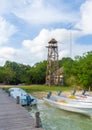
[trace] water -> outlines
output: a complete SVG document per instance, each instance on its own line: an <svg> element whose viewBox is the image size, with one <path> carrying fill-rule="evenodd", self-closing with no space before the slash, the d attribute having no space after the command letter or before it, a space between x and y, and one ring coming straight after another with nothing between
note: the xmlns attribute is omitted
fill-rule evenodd
<svg viewBox="0 0 92 130"><path fill-rule="evenodd" d="M40 99L38 104L36 109L36 107L34 107L32 108L31 115L35 116L34 115L35 111L40 111L40 116L43 127L46 130L91 130L92 126L92 119L90 117L79 114L74 113L61 110L62 109L58 109L46 104L41 100Z"/></svg>

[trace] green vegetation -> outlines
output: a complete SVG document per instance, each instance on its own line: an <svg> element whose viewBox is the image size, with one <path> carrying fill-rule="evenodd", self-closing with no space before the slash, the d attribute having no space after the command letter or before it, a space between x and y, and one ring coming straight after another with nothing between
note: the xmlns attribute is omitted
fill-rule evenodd
<svg viewBox="0 0 92 130"><path fill-rule="evenodd" d="M40 86L34 87L36 86L30 87L25 86L27 87L25 88L28 92L30 88L30 91L40 91L45 90L43 91L55 89L56 90L61 90L59 89L63 87L61 86L60 87L58 86L54 87L54 86L51 87L44 86L45 83L46 71L46 65L47 61L45 61L37 63L33 66L25 65L14 62L8 61L6 61L5 65L2 67L0 67L0 83L7 85L20 85L18 84L25 85L31 85L36 84ZM66 86L68 87L71 86L71 88L81 89L84 88L89 89L89 86L92 91L92 51L86 53L82 56L76 56L75 59L72 59L68 57L67 58L63 58L60 60L59 61L59 67L61 67L63 68L64 82L64 86ZM44 87L43 87L39 85L43 85ZM67 87L64 87L65 88Z"/></svg>
<svg viewBox="0 0 92 130"><path fill-rule="evenodd" d="M50 87L46 86L40 86L42 85L38 86L24 86L20 87L22 88L28 92L36 92L41 91L39 92L43 91L47 91L45 92L53 91L64 90L68 91L66 90L72 90L72 88L71 87L67 87L55 86Z"/></svg>
<svg viewBox="0 0 92 130"><path fill-rule="evenodd" d="M72 87L68 87L62 86L64 87L58 86L52 86L50 87L42 85L33 85L31 86L14 86L16 87L24 89L25 91L29 93L36 92L41 92L45 91L43 92L56 91L60 91L58 90L65 91L70 91L74 89ZM8 92L8 89L11 87L15 87L13 86L9 86L5 88L6 92Z"/></svg>

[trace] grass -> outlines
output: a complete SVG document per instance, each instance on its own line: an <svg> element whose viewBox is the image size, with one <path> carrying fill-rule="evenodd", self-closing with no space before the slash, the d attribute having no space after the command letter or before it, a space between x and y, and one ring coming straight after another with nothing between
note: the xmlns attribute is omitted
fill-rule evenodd
<svg viewBox="0 0 92 130"><path fill-rule="evenodd" d="M54 86L49 87L47 86L22 86L23 90L24 89L28 92L42 92L42 91L46 92L53 91L64 90L68 91L72 89L70 87L66 87Z"/></svg>
<svg viewBox="0 0 92 130"><path fill-rule="evenodd" d="M58 90L65 91L70 91L74 89L72 87L60 86L50 86L36 85L32 85L30 86L9 86L5 87L5 89L7 92L9 88L12 87L16 87L24 89L25 91L29 93L34 92L43 92L56 91L60 91Z"/></svg>

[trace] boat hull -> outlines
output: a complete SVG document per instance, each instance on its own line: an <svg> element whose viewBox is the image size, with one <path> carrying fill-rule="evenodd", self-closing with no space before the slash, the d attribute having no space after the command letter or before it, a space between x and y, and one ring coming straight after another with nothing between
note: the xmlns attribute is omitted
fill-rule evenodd
<svg viewBox="0 0 92 130"><path fill-rule="evenodd" d="M78 113L86 115L91 116L91 113L89 112L92 112L92 104L91 106L87 106L78 104L74 104L70 103L72 104L62 101L64 102L57 102L56 100L44 98L44 102L49 104L50 105L54 106L54 107L67 111Z"/></svg>

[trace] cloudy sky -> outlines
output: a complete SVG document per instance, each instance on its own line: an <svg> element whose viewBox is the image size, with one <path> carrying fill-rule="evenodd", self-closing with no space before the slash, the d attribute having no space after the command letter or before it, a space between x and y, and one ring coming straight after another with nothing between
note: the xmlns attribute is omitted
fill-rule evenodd
<svg viewBox="0 0 92 130"><path fill-rule="evenodd" d="M63 57L74 57L77 55L82 55L87 52L92 50L92 0L17 0L0 0L0 66L4 65L7 60L29 65L33 65L36 63L47 59L47 50L46 46L47 46L49 41L53 38L55 38L58 42L59 60Z"/></svg>

